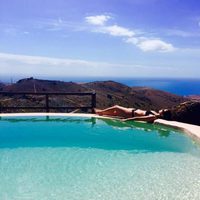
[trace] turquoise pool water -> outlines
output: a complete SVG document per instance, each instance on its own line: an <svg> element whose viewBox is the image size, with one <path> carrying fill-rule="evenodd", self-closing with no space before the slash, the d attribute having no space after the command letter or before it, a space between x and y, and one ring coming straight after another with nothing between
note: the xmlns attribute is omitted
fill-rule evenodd
<svg viewBox="0 0 200 200"><path fill-rule="evenodd" d="M190 199L195 200L200 199L200 149L198 145L185 135L176 131L159 126L134 122L124 123L116 121L91 118L67 117L3 117L0 121L0 199L5 200L22 200L27 199L54 200L104 200L165 199Z"/></svg>

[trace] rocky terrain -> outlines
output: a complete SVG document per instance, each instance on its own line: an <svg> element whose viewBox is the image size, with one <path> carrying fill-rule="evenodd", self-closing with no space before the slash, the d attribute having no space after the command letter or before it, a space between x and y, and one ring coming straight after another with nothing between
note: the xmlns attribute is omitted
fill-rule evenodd
<svg viewBox="0 0 200 200"><path fill-rule="evenodd" d="M18 81L17 83L3 86L1 89L2 92L31 92L35 93L40 92L85 92L86 90L85 88L78 84L70 82L53 81L45 80L41 80L30 78L26 79L23 79ZM0 97L0 103L5 106L34 106L36 107L45 105L45 99L44 95L37 96L35 95L4 95ZM76 98L78 97L76 96L60 96L54 95L49 98L50 102L50 106L84 106L82 105L86 103L84 102L89 102L87 97ZM18 110L21 112L26 112L26 110ZM58 110L61 112L65 112L67 110ZM7 113L10 110L6 110ZM28 110L31 111L36 111L34 110ZM39 111L43 111L41 110L36 110Z"/></svg>
<svg viewBox="0 0 200 200"><path fill-rule="evenodd" d="M185 101L185 98L172 94L162 91L144 87L129 87L125 85L116 82L110 81L105 81L101 82L97 82L87 83L83 85L89 89L95 90L97 94L97 106L101 108L107 107L110 106L117 104L127 107L131 107L145 109L153 109L158 110L164 107L165 108L170 108L180 103Z"/></svg>
<svg viewBox="0 0 200 200"><path fill-rule="evenodd" d="M105 108L116 104L127 107L132 107L144 109L151 109L158 110L162 108L170 108L179 104L187 100L180 96L175 95L170 93L145 87L129 87L123 84L112 81L101 81L86 83L80 83L68 82L56 81L42 80L29 78L20 80L17 83L0 87L0 91L19 92L87 92L96 91L97 97L97 108ZM44 98L41 96L38 97L30 95L28 96L23 96L19 95L10 97L7 96L1 97L1 103L5 105L9 105L13 104L18 106L26 104L27 105L44 105ZM74 96L63 97L53 96L51 99L51 104L56 105L84 105L91 101L88 97L72 97Z"/></svg>
<svg viewBox="0 0 200 200"><path fill-rule="evenodd" d="M4 84L0 82L0 92L3 88L4 86Z"/></svg>
<svg viewBox="0 0 200 200"><path fill-rule="evenodd" d="M71 92L69 91L76 92L84 92L85 90L81 85L71 82L54 81L46 80L41 80L32 78L28 78L26 79L22 79L17 82L13 84L8 85L4 85L1 90L1 91L18 92Z"/></svg>
<svg viewBox="0 0 200 200"><path fill-rule="evenodd" d="M200 101L200 95L189 95L185 98L187 98L191 100Z"/></svg>
<svg viewBox="0 0 200 200"><path fill-rule="evenodd" d="M182 122L191 124L200 125L200 101L189 101L185 102L180 104L181 105L175 106L175 107L171 109L172 116L172 120Z"/></svg>

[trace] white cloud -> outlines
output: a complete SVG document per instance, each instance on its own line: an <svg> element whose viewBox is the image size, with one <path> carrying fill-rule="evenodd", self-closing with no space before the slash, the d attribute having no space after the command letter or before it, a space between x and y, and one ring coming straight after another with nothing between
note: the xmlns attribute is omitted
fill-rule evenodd
<svg viewBox="0 0 200 200"><path fill-rule="evenodd" d="M31 32L26 31L24 31L23 34L27 35Z"/></svg>
<svg viewBox="0 0 200 200"><path fill-rule="evenodd" d="M199 37L200 35L200 33L190 32L182 30L176 29L166 29L165 31L164 29L164 34L171 36L177 36L186 38L187 37Z"/></svg>
<svg viewBox="0 0 200 200"><path fill-rule="evenodd" d="M3 76L12 76L13 74L19 76L56 76L65 77L63 76L69 77L98 76L119 76L119 74L123 73L124 67L134 67L131 65L122 65L113 63L101 62L94 62L85 60L73 59L69 59L55 58L38 56L16 55L14 54L0 53L0 74Z"/></svg>
<svg viewBox="0 0 200 200"><path fill-rule="evenodd" d="M124 41L131 44L136 46L140 49L145 52L149 51L166 52L171 52L175 50L174 46L171 44L164 41L160 39L156 39L146 36L148 34L141 31L138 34L138 31L134 31L130 29L117 25L105 25L105 22L109 20L112 17L105 15L99 15L95 16L89 16L84 19L90 24L95 25L92 29L93 32L108 34L112 36L123 37L123 41ZM175 34L185 34L185 32L177 31L176 31L172 33Z"/></svg>
<svg viewBox="0 0 200 200"><path fill-rule="evenodd" d="M0 60L9 61L14 61L21 62L25 64L34 65L39 65L46 64L54 66L65 65L65 66L80 65L85 66L83 65L94 66L95 64L95 62L90 62L83 60L68 59L54 58L49 57L33 56L22 55L10 54L0 53Z"/></svg>
<svg viewBox="0 0 200 200"><path fill-rule="evenodd" d="M172 44L168 43L165 42L159 39L151 39L144 37L131 37L133 38L129 38L125 40L125 42L135 45L143 51L145 52L150 51L167 52L171 52L175 50L175 49Z"/></svg>
<svg viewBox="0 0 200 200"><path fill-rule="evenodd" d="M148 39L143 41L142 41L136 45L140 48L140 49L146 52L149 51L167 52L170 52L175 50L175 49L172 44L164 42L164 41L157 39Z"/></svg>
<svg viewBox="0 0 200 200"><path fill-rule="evenodd" d="M105 26L99 29L101 32L109 34L113 36L128 37L132 37L136 34L134 32L128 29L117 25L112 25L114 26Z"/></svg>
<svg viewBox="0 0 200 200"><path fill-rule="evenodd" d="M72 59L50 58L51 57L33 56L19 55L3 53L0 53L0 77L27 77L31 76L44 77L79 77L125 77L139 76L137 77L146 76L156 76L151 69L157 70L157 74L162 76L164 74L177 74L173 71L177 69L158 66L150 66L152 67L142 65L132 64L125 64L101 62L93 62L84 60Z"/></svg>
<svg viewBox="0 0 200 200"><path fill-rule="evenodd" d="M64 21L60 18L52 20L45 20L40 22L41 28L46 30L49 31L59 31L66 30L68 28L69 24L69 22Z"/></svg>
<svg viewBox="0 0 200 200"><path fill-rule="evenodd" d="M139 40L138 38L134 37L130 37L130 38L123 40L127 43L129 43L134 45L138 44Z"/></svg>
<svg viewBox="0 0 200 200"><path fill-rule="evenodd" d="M57 32L61 32L65 33L75 31L83 31L87 30L87 27L81 23L79 22L69 21L64 19L58 18L56 19L42 19L35 21L27 21L26 23L30 24L30 23L32 24L32 28L36 29L34 30Z"/></svg>
<svg viewBox="0 0 200 200"><path fill-rule="evenodd" d="M104 25L110 18L111 20L111 17L107 15L98 15L94 16L89 16L85 17L86 22L93 25Z"/></svg>

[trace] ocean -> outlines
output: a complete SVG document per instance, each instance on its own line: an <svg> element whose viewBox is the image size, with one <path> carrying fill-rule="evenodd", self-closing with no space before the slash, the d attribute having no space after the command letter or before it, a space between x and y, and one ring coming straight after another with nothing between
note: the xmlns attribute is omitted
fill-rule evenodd
<svg viewBox="0 0 200 200"><path fill-rule="evenodd" d="M188 95L200 95L200 78L199 80L195 79L132 79L133 80L129 79L125 80L121 80L121 82L130 86L144 86L151 87L157 89L162 90L179 95L185 96Z"/></svg>
<svg viewBox="0 0 200 200"><path fill-rule="evenodd" d="M200 79L184 79L156 78L112 78L102 78L95 77L97 78L66 78L61 80L68 81L83 82L87 82L109 80L115 81L130 86L140 86L149 87L169 92L175 94L183 96L192 95L200 95Z"/></svg>
<svg viewBox="0 0 200 200"><path fill-rule="evenodd" d="M172 78L129 78L101 77L51 77L33 77L35 78L47 80L59 80L69 82L67 81L80 82L78 83L83 82L104 81L111 80L130 86L140 86L149 87L169 92L175 94L183 96L192 95L200 95L200 77L199 79L177 78L178 79ZM5 78L4 76L5 79L0 78L0 82L9 82L10 78ZM22 78L18 78L14 77L16 78L10 79L14 82L15 82Z"/></svg>

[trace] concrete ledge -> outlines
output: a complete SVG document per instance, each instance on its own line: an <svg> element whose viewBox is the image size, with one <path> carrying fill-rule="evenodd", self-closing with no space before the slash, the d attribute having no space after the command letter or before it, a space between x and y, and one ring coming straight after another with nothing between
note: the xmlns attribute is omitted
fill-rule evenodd
<svg viewBox="0 0 200 200"><path fill-rule="evenodd" d="M193 139L198 140L199 143L200 141L200 126L188 124L187 123L183 123L174 121L170 121L159 119L158 119L153 122L156 124L164 125L165 126L174 128L182 131L193 138Z"/></svg>
<svg viewBox="0 0 200 200"><path fill-rule="evenodd" d="M35 117L40 116L64 116L68 117L72 116L81 117L94 117L98 118L111 119L117 119L115 118L103 116L100 116L96 114L80 113L2 113L1 115L0 113L0 117L20 117L20 116L22 117L31 116Z"/></svg>

